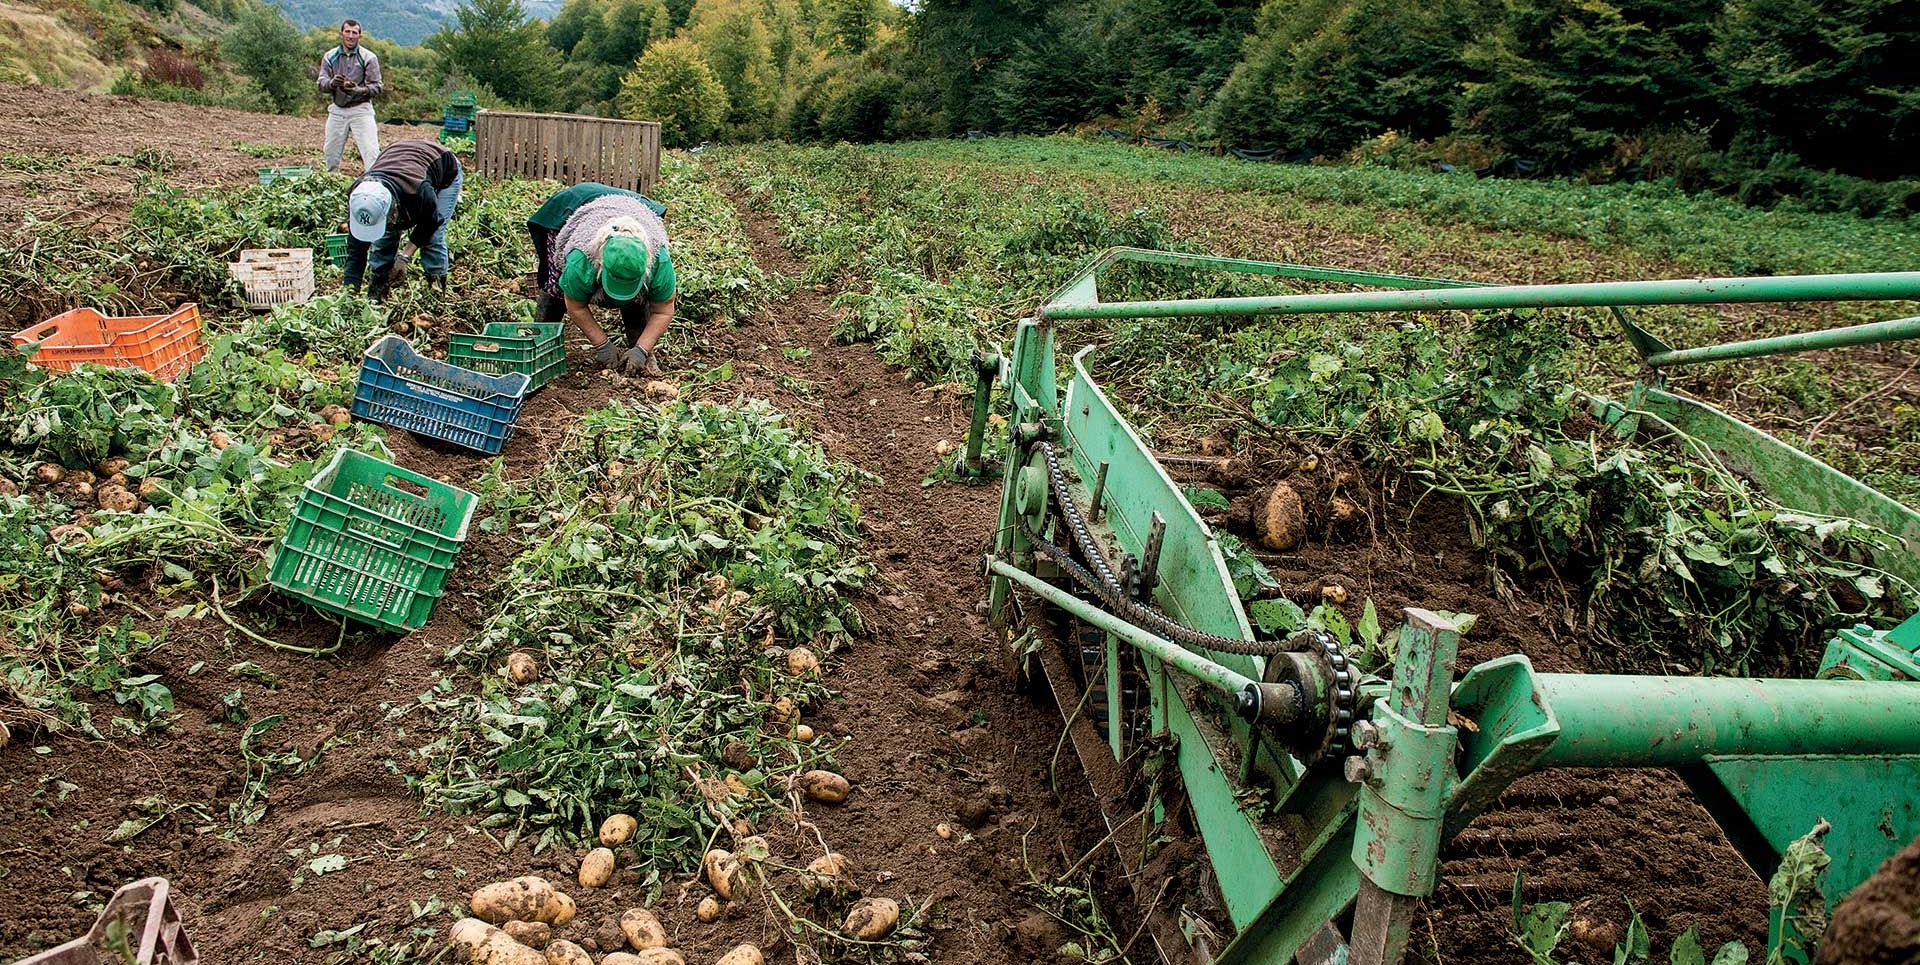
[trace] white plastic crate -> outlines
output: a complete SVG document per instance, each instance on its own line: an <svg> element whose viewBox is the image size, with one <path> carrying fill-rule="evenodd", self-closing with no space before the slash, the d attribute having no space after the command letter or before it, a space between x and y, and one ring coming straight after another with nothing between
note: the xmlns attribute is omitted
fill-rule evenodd
<svg viewBox="0 0 1920 965"><path fill-rule="evenodd" d="M250 249L242 251L238 262L230 264L230 270L242 286L247 307L254 310L270 310L279 305L304 303L313 296L315 289L312 248L294 249Z"/></svg>

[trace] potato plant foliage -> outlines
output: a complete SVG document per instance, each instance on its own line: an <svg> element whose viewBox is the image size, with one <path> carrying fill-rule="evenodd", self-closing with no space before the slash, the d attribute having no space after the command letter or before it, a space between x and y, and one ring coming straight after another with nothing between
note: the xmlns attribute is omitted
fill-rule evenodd
<svg viewBox="0 0 1920 965"><path fill-rule="evenodd" d="M419 782L429 804L461 813L487 813L481 824L568 844L586 838L612 812L632 813L640 820L632 845L652 872L689 868L715 826L771 808L787 794L786 777L830 763L829 741L797 743L771 704L785 699L801 707L825 694L816 678L789 676L780 657L792 645L827 650L860 623L848 596L874 572L857 551L856 470L832 462L763 401L731 405L677 401L658 406L617 402L586 414L533 484L493 487L483 530L519 532L528 543L495 587L499 609L474 640L451 651L454 663L481 675L479 694L465 697L447 686L423 697L443 723L441 737L423 750L430 770ZM538 681L516 687L500 670L512 652L532 653L543 667Z"/></svg>
<svg viewBox="0 0 1920 965"><path fill-rule="evenodd" d="M1587 415L1587 393L1609 393L1603 361L1618 339L1590 314L1525 312L1468 319L1458 314L1409 319L1181 319L1060 325L1068 344L1096 343L1099 375L1161 446L1176 446L1252 414L1311 450L1357 459L1412 499L1453 496L1489 555L1497 586L1532 585L1565 602L1569 620L1611 646L1593 648L1598 665L1728 673L1807 671L1822 638L1839 626L1911 613L1915 589L1866 562L1890 537L1851 520L1825 518L1776 504L1725 468L1701 445L1667 428L1627 443ZM1388 176L1352 170L1232 167L1212 162L1054 140L878 148L724 147L713 162L776 218L792 245L809 255L809 280L843 280L843 337L874 340L886 357L932 379L963 377L967 350L1005 342L1008 321L1030 312L1095 250L1118 244L1183 248L1159 213L1144 209L1117 215L1099 193L1109 182L1196 179L1216 186L1323 196L1335 179ZM1639 240L1649 250L1751 269L1732 238L1756 219L1808 245L1798 266L1827 270L1861 264L1834 242L1859 228L1831 218L1776 216L1701 200L1706 217L1680 249ZM1536 228L1545 188L1471 185L1428 179L1443 196L1333 194L1336 200L1491 223L1509 208ZM1261 294L1264 283L1128 265L1101 280L1104 298ZM1023 176L1057 160L1048 177Z"/></svg>

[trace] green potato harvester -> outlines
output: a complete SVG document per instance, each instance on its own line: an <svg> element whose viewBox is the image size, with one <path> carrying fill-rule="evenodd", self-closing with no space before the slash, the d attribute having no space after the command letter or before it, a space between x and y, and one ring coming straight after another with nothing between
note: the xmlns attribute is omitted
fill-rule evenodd
<svg viewBox="0 0 1920 965"><path fill-rule="evenodd" d="M1503 286L1132 249L1105 251L1017 326L1009 355L976 357L980 383L960 473L1003 478L1000 522L987 565L994 618L1011 624L1015 602L1033 604L1079 629L1020 658L1058 700L1122 861L1138 864L1166 807L1130 823L1123 764L1144 739L1167 745L1188 821L1197 831L1232 934L1221 935L1161 910L1146 929L1166 961L1388 965L1404 960L1415 903L1436 889L1442 845L1526 773L1558 767L1673 768L1759 876L1771 876L1789 844L1826 820L1828 901L1842 898L1920 831L1920 617L1883 631L1860 625L1830 639L1816 680L1540 673L1523 654L1458 667L1459 626L1437 611L1408 609L1389 672L1365 677L1330 636L1311 630L1263 640L1250 622L1215 534L1088 372L1088 349L1075 354L1065 375L1056 363L1055 324L1066 320L1591 307L1609 309L1645 364L1625 399L1595 402L1595 416L1625 437L1656 425L1679 427L1786 507L1868 523L1893 537L1874 565L1910 583L1920 583L1920 515L1882 493L1720 410L1667 388L1664 373L1688 364L1866 345L1920 336L1920 317L1701 347L1672 348L1640 327L1627 310L1635 306L1920 299L1920 272ZM1102 281L1116 268L1139 263L1351 288L1334 293L1128 301L1102 300ZM1004 467L988 467L981 457L998 382L1010 440ZM1154 876L1133 874L1140 907L1153 906ZM1264 817L1241 805L1252 790L1266 793ZM1102 715L1073 714L1095 687ZM1074 661L1095 671L1083 682L1071 671ZM1774 914L1775 934L1793 925Z"/></svg>

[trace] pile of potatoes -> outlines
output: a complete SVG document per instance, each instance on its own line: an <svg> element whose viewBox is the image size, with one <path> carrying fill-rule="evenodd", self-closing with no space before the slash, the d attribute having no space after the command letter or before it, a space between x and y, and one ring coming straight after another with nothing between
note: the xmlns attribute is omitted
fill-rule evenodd
<svg viewBox="0 0 1920 965"><path fill-rule="evenodd" d="M595 965L586 950L572 941L555 937L555 932L573 922L577 909L572 898L538 876L525 876L484 886L472 894L468 905L473 917L461 919L451 927L448 938L466 961L475 965ZM686 965L685 957L669 946L667 934L657 915L649 909L633 908L621 914L618 924L629 950L607 952L598 965ZM757 946L742 943L719 958L714 965L764 965L764 955Z"/></svg>

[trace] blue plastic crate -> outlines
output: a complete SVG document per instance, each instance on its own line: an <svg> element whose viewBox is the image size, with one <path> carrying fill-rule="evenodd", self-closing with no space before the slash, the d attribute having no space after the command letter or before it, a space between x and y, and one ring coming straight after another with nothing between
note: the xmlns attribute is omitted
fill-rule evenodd
<svg viewBox="0 0 1920 965"><path fill-rule="evenodd" d="M473 122L471 118L447 113L443 118L443 129L449 133L458 134L467 133L471 128Z"/></svg>
<svg viewBox="0 0 1920 965"><path fill-rule="evenodd" d="M489 455L498 454L510 436L527 394L530 379L523 373L489 375L421 356L400 336L388 335L375 342L364 354L352 410L353 416L455 444Z"/></svg>

